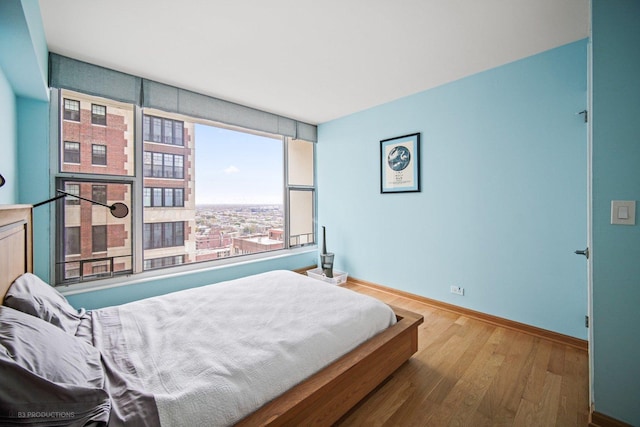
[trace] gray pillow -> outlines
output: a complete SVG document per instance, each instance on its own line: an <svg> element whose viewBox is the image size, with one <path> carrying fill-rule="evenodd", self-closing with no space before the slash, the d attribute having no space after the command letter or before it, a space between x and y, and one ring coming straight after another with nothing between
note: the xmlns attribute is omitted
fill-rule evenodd
<svg viewBox="0 0 640 427"><path fill-rule="evenodd" d="M59 293L56 289L43 281L37 276L31 273L25 273L16 279L9 288L4 301L4 305L42 319L60 328L71 335L75 335L81 318L85 310L78 311L71 306L63 295Z"/></svg>
<svg viewBox="0 0 640 427"><path fill-rule="evenodd" d="M104 390L105 379L99 351L83 341L40 319L8 307L0 306L0 377L2 381L0 388L0 425L84 425L89 422L105 423L109 420L110 404L109 394Z"/></svg>

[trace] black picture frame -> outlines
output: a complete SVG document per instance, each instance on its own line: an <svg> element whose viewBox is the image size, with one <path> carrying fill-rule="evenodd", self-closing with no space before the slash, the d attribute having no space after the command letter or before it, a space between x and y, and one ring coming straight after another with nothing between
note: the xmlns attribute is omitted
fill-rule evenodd
<svg viewBox="0 0 640 427"><path fill-rule="evenodd" d="M396 193L417 192L421 192L420 165L420 133L414 133L386 139L380 141L380 193Z"/></svg>

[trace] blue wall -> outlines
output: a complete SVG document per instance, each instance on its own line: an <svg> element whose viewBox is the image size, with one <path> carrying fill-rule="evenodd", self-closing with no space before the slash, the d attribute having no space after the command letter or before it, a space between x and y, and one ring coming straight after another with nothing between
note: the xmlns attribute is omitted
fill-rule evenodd
<svg viewBox="0 0 640 427"><path fill-rule="evenodd" d="M2 119L2 124L0 127L0 151L2 154L0 157L0 173L6 179L6 183L0 190L0 204L11 204L16 203L17 199L18 184L17 173L17 125L16 102L15 96L12 87L8 81L1 67L0 68L0 116Z"/></svg>
<svg viewBox="0 0 640 427"><path fill-rule="evenodd" d="M30 179L33 170L18 167L21 147L20 141L32 136L21 134L21 130L28 129L33 126L42 129L48 126L48 115L32 114L28 111L20 112L21 99L39 102L48 108L47 65L47 47L37 0L5 0L0 3L0 115L2 122L0 129L0 172L8 182L0 190L0 204L8 204L21 203L20 187L23 180ZM37 155L37 152L27 153ZM48 133L44 141L48 140Z"/></svg>
<svg viewBox="0 0 640 427"><path fill-rule="evenodd" d="M610 200L640 200L640 24L640 3L636 0L594 0L592 4L593 100L593 310L593 341L592 346L594 365L593 380L595 407L596 411L636 426L640 426L640 336L636 329L640 323L640 227L637 213L635 226L610 225Z"/></svg>
<svg viewBox="0 0 640 427"><path fill-rule="evenodd" d="M47 74L48 66L48 52L38 0L2 0L0 4L0 66L11 85L15 95L42 100L48 100Z"/></svg>
<svg viewBox="0 0 640 427"><path fill-rule="evenodd" d="M30 98L18 97L17 102L18 128L18 158L19 172L18 203L33 204L48 199L52 193L50 182L49 167L49 102ZM50 251L50 211L52 204L36 208L33 212L34 250L34 273L45 279L49 278L50 265L49 261Z"/></svg>
<svg viewBox="0 0 640 427"><path fill-rule="evenodd" d="M329 251L336 253L336 267L354 277L586 340L587 288L585 259L572 253L586 245L586 192L587 126L577 113L587 107L587 40L571 44L337 120L320 125L318 146L319 224L326 226ZM386 194L379 194L379 140L421 131L422 193ZM450 294L450 285L465 287L465 297Z"/></svg>

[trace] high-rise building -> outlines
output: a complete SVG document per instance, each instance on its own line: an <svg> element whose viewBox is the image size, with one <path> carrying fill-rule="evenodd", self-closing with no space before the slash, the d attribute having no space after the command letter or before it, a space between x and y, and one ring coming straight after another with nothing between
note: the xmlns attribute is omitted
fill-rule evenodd
<svg viewBox="0 0 640 427"><path fill-rule="evenodd" d="M146 111L143 117L143 164L144 186L143 192L144 210L144 270L193 262L196 262L195 199L194 124L168 114L157 111L152 112Z"/></svg>

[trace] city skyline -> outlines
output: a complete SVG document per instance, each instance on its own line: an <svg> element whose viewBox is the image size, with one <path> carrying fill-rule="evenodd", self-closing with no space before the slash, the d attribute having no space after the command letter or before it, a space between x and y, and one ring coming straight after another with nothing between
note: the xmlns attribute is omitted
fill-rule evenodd
<svg viewBox="0 0 640 427"><path fill-rule="evenodd" d="M282 140L195 123L194 137L195 145L195 206L210 205L282 205L284 197L283 188L283 147Z"/></svg>

